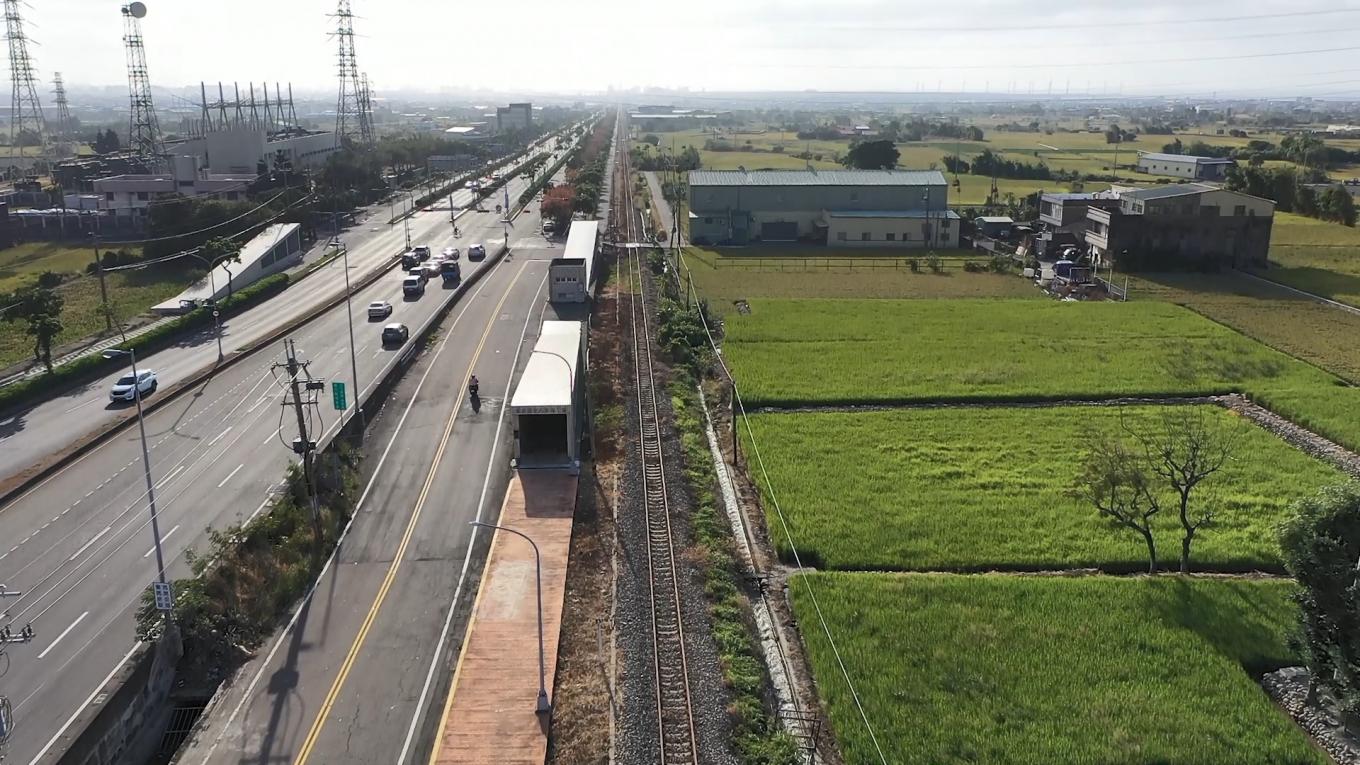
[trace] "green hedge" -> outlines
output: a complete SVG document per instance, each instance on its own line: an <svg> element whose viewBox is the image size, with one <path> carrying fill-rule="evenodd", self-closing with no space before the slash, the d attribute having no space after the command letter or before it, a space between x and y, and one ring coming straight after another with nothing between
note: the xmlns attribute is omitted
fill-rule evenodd
<svg viewBox="0 0 1360 765"><path fill-rule="evenodd" d="M32 405L56 396L74 386L104 375L126 364L122 359L106 359L98 354L90 354L57 367L50 373L30 378L0 389L0 412L15 407ZM199 308L173 321L160 326L132 340L128 345L140 354L148 354L167 347L190 331L211 325L213 321L210 308ZM291 283L287 273L268 277L236 293L220 305L222 318L227 318L265 301L283 291Z"/></svg>

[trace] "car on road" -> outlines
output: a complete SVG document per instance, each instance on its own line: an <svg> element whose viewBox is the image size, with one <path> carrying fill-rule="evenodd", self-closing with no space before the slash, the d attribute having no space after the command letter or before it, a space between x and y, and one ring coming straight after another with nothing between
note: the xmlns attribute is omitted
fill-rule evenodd
<svg viewBox="0 0 1360 765"><path fill-rule="evenodd" d="M384 346L399 345L405 343L409 338L409 330L406 325L399 323L391 323L386 325L383 329L381 337Z"/></svg>
<svg viewBox="0 0 1360 765"><path fill-rule="evenodd" d="M486 250L483 244L478 243L470 246L467 253L469 261L477 261L484 260L486 256Z"/></svg>
<svg viewBox="0 0 1360 765"><path fill-rule="evenodd" d="M423 265L423 274L427 280L431 280L440 276L441 272L441 267L439 263L433 262L428 262Z"/></svg>
<svg viewBox="0 0 1360 765"><path fill-rule="evenodd" d="M416 246L412 251L418 260L425 261L431 257L431 249L427 246Z"/></svg>
<svg viewBox="0 0 1360 765"><path fill-rule="evenodd" d="M403 294L407 296L419 296L423 294L425 287L426 280L423 274L418 274L408 275L403 281Z"/></svg>
<svg viewBox="0 0 1360 765"><path fill-rule="evenodd" d="M543 233L548 234L552 234L555 228L555 222L551 219L543 221L542 228Z"/></svg>
<svg viewBox="0 0 1360 765"><path fill-rule="evenodd" d="M446 261L452 260L453 261L457 261L461 254L459 249L454 247L445 247L442 252L441 260Z"/></svg>
<svg viewBox="0 0 1360 765"><path fill-rule="evenodd" d="M154 392L158 386L158 381L153 370L147 369L137 370L135 377L131 372L117 379L110 391L110 399L115 402L126 401L134 401L139 394L143 397Z"/></svg>
<svg viewBox="0 0 1360 765"><path fill-rule="evenodd" d="M391 314L393 310L392 305L386 301L379 300L371 302L368 307L368 315L370 319L381 319L385 318Z"/></svg>

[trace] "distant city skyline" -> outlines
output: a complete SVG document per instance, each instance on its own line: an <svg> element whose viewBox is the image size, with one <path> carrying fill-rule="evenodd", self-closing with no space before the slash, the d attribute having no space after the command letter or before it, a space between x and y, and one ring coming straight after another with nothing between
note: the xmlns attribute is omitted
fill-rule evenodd
<svg viewBox="0 0 1360 765"><path fill-rule="evenodd" d="M1152 0L1133 6L1098 4L1051 9L1020 0L992 0L967 6L875 0L695 0L681 7L628 0L603 0L580 10L544 0L522 0L514 5L449 3L441 0L353 0L360 70L369 72L375 92L473 90L580 93L647 86L708 91L779 90L1032 93L1037 96L1077 93L1243 97L1266 95L1360 98L1360 67L1348 67L1360 26L1360 0L1339 3L1205 0L1191 4ZM299 91L323 92L334 87L333 3L326 0L239 0L226 4L151 0L143 26L151 80L160 88L182 88L202 80L292 82ZM88 86L126 86L120 2L113 0L45 0L23 10L46 102L53 71L61 71L72 91Z"/></svg>

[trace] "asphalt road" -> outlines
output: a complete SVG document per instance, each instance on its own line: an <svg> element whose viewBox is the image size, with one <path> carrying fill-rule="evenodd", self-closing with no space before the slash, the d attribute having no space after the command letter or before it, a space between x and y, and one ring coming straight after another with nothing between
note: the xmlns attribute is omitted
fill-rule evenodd
<svg viewBox="0 0 1360 765"><path fill-rule="evenodd" d="M5 603L14 630L31 621L37 634L32 644L9 646L8 657L0 660L0 691L13 701L16 727L9 754L12 762L28 762L45 750L105 679L128 657L133 645L133 606L156 573L137 429L131 427L0 509L0 582L26 593ZM172 578L188 573L182 555L188 547L203 549L207 529L247 520L262 509L294 456L285 444L296 434L293 413L282 410L283 389L269 367L281 358L282 347L259 350L146 418L167 574ZM359 383L365 387L396 362L401 349L383 349L378 336L385 321L402 321L415 330L452 296L436 281L419 300L403 300L399 272L393 271L353 297ZM299 329L292 336L313 377L351 382L346 312L343 304ZM435 249L484 241L493 252L504 238L498 214L471 212L459 220L464 236L454 241L445 212L418 213L412 220L413 241L428 243ZM313 433L332 433L340 422L326 394L310 412ZM511 242L542 243L534 215L516 220ZM290 289L263 307L264 311L295 311L303 293ZM381 298L394 304L390 320L368 322L362 308ZM260 335L245 313L229 329L234 345ZM473 286L461 303L481 308L498 275ZM379 234L362 257L377 261L395 244L391 234ZM335 260L315 284L343 282L343 260ZM520 269L519 259L500 265L472 264L463 259L465 279L475 268ZM159 374L175 374L190 362L154 363ZM100 408L90 405L66 422L84 422ZM211 336L190 348L216 356ZM365 268L351 247L350 270ZM484 388L494 388L496 376L483 372ZM441 394L447 399L453 389L446 383Z"/></svg>
<svg viewBox="0 0 1360 765"><path fill-rule="evenodd" d="M25 471L40 460L68 446L74 440L114 421L127 408L109 404L108 389L125 370L109 375L29 409L0 419L0 482ZM222 350L229 356L344 293L343 270L332 268L307 276L289 287L282 295L224 321L222 328ZM341 235L348 245L352 278L360 278L405 249L405 228L401 222L388 225L389 205L378 205ZM155 370L162 390L217 363L217 339L211 327L176 345L139 360L139 366ZM411 242L416 245L445 241L451 233L448 202L439 202L410 218ZM471 191L457 190L452 203L462 211L472 202ZM528 182L517 177L509 185L512 204ZM458 228L466 229L479 225L466 217L476 213L462 212ZM467 231L455 245L461 248L472 242L471 231ZM490 211L502 200L500 191L485 204Z"/></svg>
<svg viewBox="0 0 1360 765"><path fill-rule="evenodd" d="M447 680L449 635L462 635L467 609L454 607L471 594L481 561L470 554L472 519L494 520L508 483L511 434L506 402L536 340L541 320L554 317L546 301L547 261L561 249L542 241L517 243L514 256L444 323L440 341L402 381L370 439L370 453L382 449L348 538L292 624L240 673L212 712L209 723L183 753L181 762L201 765L249 762L338 763L422 762L432 731L427 724L432 709L437 716ZM475 371L486 394L481 409L474 413L463 394L467 377Z"/></svg>

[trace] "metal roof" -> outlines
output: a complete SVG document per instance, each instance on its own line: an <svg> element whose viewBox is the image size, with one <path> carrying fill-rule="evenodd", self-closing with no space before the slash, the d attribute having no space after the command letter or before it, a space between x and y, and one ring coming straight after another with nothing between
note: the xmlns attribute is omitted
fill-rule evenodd
<svg viewBox="0 0 1360 765"><path fill-rule="evenodd" d="M929 218L934 219L945 218L951 220L959 220L960 216L952 210L920 210L867 210L845 211L827 211L827 216L831 218L882 219L912 219Z"/></svg>
<svg viewBox="0 0 1360 765"><path fill-rule="evenodd" d="M1015 222L1011 217L1005 216L979 216L974 220L986 223L999 223L1012 224Z"/></svg>
<svg viewBox="0 0 1360 765"><path fill-rule="evenodd" d="M534 407L556 407L568 412L573 405L573 393L577 377L577 365L582 339L582 325L576 321L544 321L539 337L512 396L511 405L512 410Z"/></svg>
<svg viewBox="0 0 1360 765"><path fill-rule="evenodd" d="M752 186L767 187L790 186L901 186L946 185L945 177L940 171L896 170L770 170L744 171L694 170L689 173L690 186Z"/></svg>
<svg viewBox="0 0 1360 765"><path fill-rule="evenodd" d="M1206 192L1219 190L1219 187L1207 184L1195 183L1175 184L1134 190L1121 193L1121 197L1146 201L1155 199L1198 194Z"/></svg>
<svg viewBox="0 0 1360 765"><path fill-rule="evenodd" d="M1106 191L1098 192L1079 192L1045 193L1041 194L1042 199L1048 201L1077 201L1110 200L1118 199L1118 195L1112 192Z"/></svg>
<svg viewBox="0 0 1360 765"><path fill-rule="evenodd" d="M1197 164L1235 164L1235 161L1229 158L1222 158L1186 155L1146 152L1139 155L1139 159L1148 159L1157 161L1186 162L1193 162Z"/></svg>

